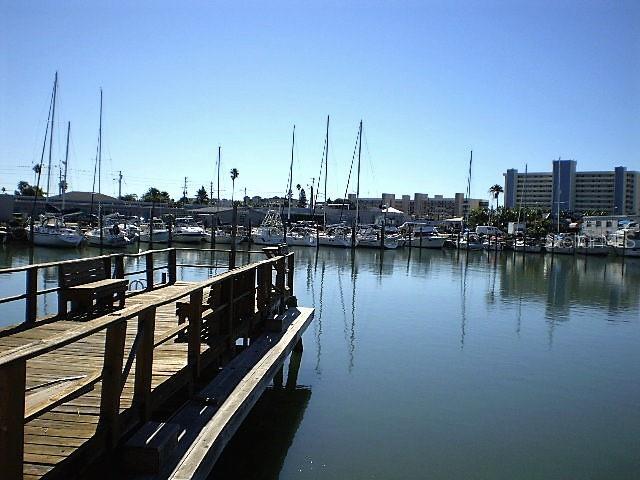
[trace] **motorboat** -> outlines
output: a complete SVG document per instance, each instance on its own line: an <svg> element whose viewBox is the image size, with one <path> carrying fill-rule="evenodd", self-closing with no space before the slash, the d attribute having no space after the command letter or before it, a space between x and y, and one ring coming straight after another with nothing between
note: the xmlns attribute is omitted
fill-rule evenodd
<svg viewBox="0 0 640 480"><path fill-rule="evenodd" d="M530 253L542 253L543 249L542 245L534 239L525 237L516 238L513 244L513 250L517 252Z"/></svg>
<svg viewBox="0 0 640 480"><path fill-rule="evenodd" d="M151 242L151 233L153 233L153 243L168 243L169 239L169 231L167 228L165 223L160 219L154 218L152 222L147 224L142 224L140 228L140 241L145 242Z"/></svg>
<svg viewBox="0 0 640 480"><path fill-rule="evenodd" d="M462 250L484 250L483 242L477 234L468 232L461 236L458 244L458 248Z"/></svg>
<svg viewBox="0 0 640 480"><path fill-rule="evenodd" d="M598 255L605 256L609 254L611 248L607 245L605 236L597 236L579 235L577 238L576 253L587 255Z"/></svg>
<svg viewBox="0 0 640 480"><path fill-rule="evenodd" d="M287 245L294 246L308 246L313 247L317 245L316 232L315 230L309 227L301 226L294 226L291 230L287 231L286 240Z"/></svg>
<svg viewBox="0 0 640 480"><path fill-rule="evenodd" d="M215 244L230 244L234 243L237 245L245 240L245 234L242 227L237 227L235 238L235 242L233 242L233 237L230 225L229 227L225 228L217 228L214 233L215 237ZM205 234L205 240L207 243L211 243L212 230L208 230Z"/></svg>
<svg viewBox="0 0 640 480"><path fill-rule="evenodd" d="M573 236L570 236L566 234L551 234L547 236L545 244L545 249L547 252L561 254L574 254L576 250Z"/></svg>
<svg viewBox="0 0 640 480"><path fill-rule="evenodd" d="M90 230L85 233L85 237L89 245L93 246L116 247L124 247L133 243L133 239L130 239L120 227L117 223L113 225L102 227L102 236L101 233L101 229L97 228Z"/></svg>
<svg viewBox="0 0 640 480"><path fill-rule="evenodd" d="M370 227L362 230L356 235L358 247L369 248L381 248L381 231ZM394 235L384 236L384 249L397 249L399 246L398 237Z"/></svg>
<svg viewBox="0 0 640 480"><path fill-rule="evenodd" d="M631 222L609 236L609 244L617 255L628 257L640 257L640 225L636 222Z"/></svg>
<svg viewBox="0 0 640 480"><path fill-rule="evenodd" d="M260 226L253 229L251 236L253 243L261 245L278 245L284 243L284 230L280 214L275 210L269 210L267 213Z"/></svg>
<svg viewBox="0 0 640 480"><path fill-rule="evenodd" d="M200 243L205 237L204 229L191 217L181 217L175 219L175 225L172 234L172 239L174 242L185 243ZM154 243L155 241L155 235L154 237Z"/></svg>
<svg viewBox="0 0 640 480"><path fill-rule="evenodd" d="M405 241L405 247L408 243L411 247L424 248L439 249L443 247L447 239L448 238L440 234L435 226L420 224L412 224L412 228L409 230L407 239ZM404 231L404 224L400 229Z"/></svg>
<svg viewBox="0 0 640 480"><path fill-rule="evenodd" d="M33 239L30 238L30 228L26 226L26 232L29 239L33 241L33 244L38 246L61 247L78 247L84 238L80 231L76 229L69 228L65 225L63 217L59 215L41 215L39 224L35 225L33 231Z"/></svg>
<svg viewBox="0 0 640 480"><path fill-rule="evenodd" d="M334 225L332 226L328 226L325 230L318 235L319 245L343 248L350 248L352 245L352 240L351 229L344 225ZM355 246L357 246L359 241L358 238L355 238Z"/></svg>

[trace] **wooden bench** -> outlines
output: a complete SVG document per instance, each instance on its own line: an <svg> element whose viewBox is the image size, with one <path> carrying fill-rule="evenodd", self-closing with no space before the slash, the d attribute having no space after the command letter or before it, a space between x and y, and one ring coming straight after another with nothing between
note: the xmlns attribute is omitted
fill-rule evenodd
<svg viewBox="0 0 640 480"><path fill-rule="evenodd" d="M72 301L72 311L76 310L82 313L90 314L94 307L94 299L97 307L113 308L114 294L119 302L119 308L124 308L125 296L128 286L128 281L124 279L110 279L110 273L106 268L104 259L91 259L59 264L59 285L61 289L59 293L59 315L65 315L67 311L67 302Z"/></svg>

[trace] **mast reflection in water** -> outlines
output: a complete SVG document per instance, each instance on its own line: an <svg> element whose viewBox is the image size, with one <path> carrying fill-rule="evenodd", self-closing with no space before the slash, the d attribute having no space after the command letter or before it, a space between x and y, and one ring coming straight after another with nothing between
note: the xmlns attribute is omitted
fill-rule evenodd
<svg viewBox="0 0 640 480"><path fill-rule="evenodd" d="M637 371L640 360L640 261L555 255L415 250L394 251L296 248L296 294L300 305L316 307L315 320L304 336L305 347L296 381L268 391L252 412L242 430L219 461L217 478L259 478L304 479L367 478L496 479L635 478L640 470L637 441L640 436L640 384ZM24 286L24 279L0 278L2 295L17 294ZM28 259L14 253L0 257L5 264L27 263ZM184 279L208 273L184 269ZM48 285L56 279L48 276L39 280ZM49 261L39 252L35 261ZM3 319L14 314L2 309ZM46 308L56 308L53 299ZM201 264L212 260L204 255Z"/></svg>

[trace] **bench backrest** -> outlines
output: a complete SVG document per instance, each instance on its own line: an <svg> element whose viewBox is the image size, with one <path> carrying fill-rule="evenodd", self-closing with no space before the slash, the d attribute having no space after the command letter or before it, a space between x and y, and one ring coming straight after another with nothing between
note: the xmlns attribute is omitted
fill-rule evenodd
<svg viewBox="0 0 640 480"><path fill-rule="evenodd" d="M59 286L63 288L76 286L110 278L110 273L105 270L105 263L103 259L94 259L92 260L81 260L76 262L64 263L59 266Z"/></svg>

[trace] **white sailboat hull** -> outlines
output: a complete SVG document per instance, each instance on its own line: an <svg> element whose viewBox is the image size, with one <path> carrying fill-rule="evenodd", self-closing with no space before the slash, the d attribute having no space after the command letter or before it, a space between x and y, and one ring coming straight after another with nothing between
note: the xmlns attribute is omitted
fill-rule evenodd
<svg viewBox="0 0 640 480"><path fill-rule="evenodd" d="M445 243L446 238L442 237L432 236L422 236L422 242L420 241L420 237L413 237L410 244L412 248L421 248L442 249ZM408 245L407 241L404 246Z"/></svg>

